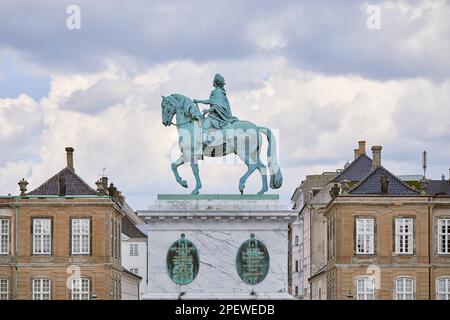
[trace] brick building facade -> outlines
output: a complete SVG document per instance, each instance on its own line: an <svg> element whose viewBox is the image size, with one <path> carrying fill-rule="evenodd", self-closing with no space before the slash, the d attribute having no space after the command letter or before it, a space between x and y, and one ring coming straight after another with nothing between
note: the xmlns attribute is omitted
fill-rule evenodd
<svg viewBox="0 0 450 320"><path fill-rule="evenodd" d="M107 178L97 181L97 190L93 189L76 174L73 165L73 148L66 148L67 156L67 166L33 191L26 192L26 180L19 181L21 196L0 198L0 299L121 299L121 282L123 270L121 263L121 221L125 213L123 209L123 198L113 185L107 186ZM141 278L136 276L135 280L137 286Z"/></svg>
<svg viewBox="0 0 450 320"><path fill-rule="evenodd" d="M426 180L422 191L413 188L381 166L381 147L373 147L373 165L369 174L350 189L340 188L323 212L327 226L327 263L326 268L312 276L311 283L325 280L327 284L327 299L392 299L396 300L413 299L450 299L450 196L446 194L432 194L426 188Z"/></svg>

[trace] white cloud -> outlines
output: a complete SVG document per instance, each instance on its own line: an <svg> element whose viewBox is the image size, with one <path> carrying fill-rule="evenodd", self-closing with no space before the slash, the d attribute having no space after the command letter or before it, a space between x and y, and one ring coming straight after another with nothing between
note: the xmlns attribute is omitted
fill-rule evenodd
<svg viewBox="0 0 450 320"><path fill-rule="evenodd" d="M176 184L170 169L170 154L177 137L175 128L161 126L160 96L177 92L193 98L206 98L209 94L213 75L219 71L226 77L228 94L234 114L239 117L279 131L280 160L286 181L280 192L287 200L300 180L307 174L334 170L353 158L353 149L359 139L368 140L368 153L371 145L383 144L383 160L396 173L418 173L420 168L420 152L429 142L441 149L434 173L438 178L448 157L443 150L450 150L450 129L448 125L449 81L439 84L423 79L381 82L354 76L331 76L299 70L284 59L257 59L199 64L187 61L172 62L139 72L127 73L127 69L119 64L112 65L99 73L53 76L50 95L38 102L24 95L17 98L0 100L0 127L2 146L13 146L0 164L0 193L18 193L17 181L24 176L30 181L29 190L36 187L65 166L64 146L75 146L75 166L78 173L92 186L104 167L111 180L122 190L136 208L142 208L159 192L188 192ZM213 193L228 192L237 193L238 178L245 172L245 165L202 165L200 169L204 187L201 191ZM117 84L126 83L126 94L99 112L68 110L62 107L65 100L72 99L74 104L91 101L93 110L110 98L111 90L96 90L94 99L78 96L77 91L92 92L96 85L103 82ZM256 172L247 183L247 192L256 192L260 186L260 178ZM190 167L186 165L179 171L192 185L193 179ZM409 157L399 154L399 149Z"/></svg>

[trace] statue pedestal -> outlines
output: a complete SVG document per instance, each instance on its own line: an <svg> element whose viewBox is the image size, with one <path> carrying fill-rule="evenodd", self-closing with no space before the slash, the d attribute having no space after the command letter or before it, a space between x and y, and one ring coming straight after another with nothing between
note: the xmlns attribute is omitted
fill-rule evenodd
<svg viewBox="0 0 450 320"><path fill-rule="evenodd" d="M287 205L280 203L278 195L158 195L158 199L146 210L138 211L138 215L149 225L148 244L148 287L142 299L291 299L288 290L288 223L295 219L296 213ZM189 246L185 245L184 239Z"/></svg>

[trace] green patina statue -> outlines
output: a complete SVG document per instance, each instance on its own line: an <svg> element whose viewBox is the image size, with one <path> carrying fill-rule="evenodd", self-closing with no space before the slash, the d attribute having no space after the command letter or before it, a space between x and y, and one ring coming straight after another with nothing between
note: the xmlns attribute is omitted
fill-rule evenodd
<svg viewBox="0 0 450 320"><path fill-rule="evenodd" d="M194 99L193 103L209 104L211 108L203 110L203 114L207 116L203 122L202 127L206 134L212 132L207 130L213 128L217 129L221 129L228 124L239 120L236 117L232 116L231 110L226 94L224 87L225 83L225 79L220 74L216 74L213 82L214 90L212 91L208 100L200 100ZM211 143L210 139L207 138L206 143Z"/></svg>
<svg viewBox="0 0 450 320"><path fill-rule="evenodd" d="M258 194L264 194L268 189L266 167L261 161L260 154L262 141L261 133L267 136L268 142L267 156L270 173L270 187L274 189L280 188L283 180L276 153L276 144L274 136L270 129L258 126L248 121L240 120L232 115L231 110L224 87L226 81L220 74L216 74L213 83L214 88L208 100L192 100L180 94L173 94L162 99L162 121L165 126L173 124L177 127L179 135L179 146L182 153L181 157L172 163L172 170L178 183L187 189L187 182L180 177L177 167L185 163L190 163L196 180L196 186L191 194L198 194L201 187L198 166L198 160L202 160L204 156L213 157L219 157L234 153L247 165L248 169L239 181L239 192L243 193L246 181L255 170L259 171L262 177L262 187ZM209 104L210 108L203 110L203 115L199 109L197 103ZM171 121L176 115L176 125Z"/></svg>

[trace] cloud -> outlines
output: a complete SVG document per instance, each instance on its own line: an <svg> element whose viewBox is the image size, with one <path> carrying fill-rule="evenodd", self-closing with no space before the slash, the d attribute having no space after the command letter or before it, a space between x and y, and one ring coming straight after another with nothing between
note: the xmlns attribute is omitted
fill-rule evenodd
<svg viewBox="0 0 450 320"><path fill-rule="evenodd" d="M224 2L194 1L157 1L137 0L126 2L117 0L107 1L78 1L81 11L81 30L67 30L66 25L66 7L73 2L67 0L55 1L45 0L38 3L21 4L16 1L4 1L0 15L0 48L8 48L21 55L23 60L31 61L52 73L97 72L104 69L109 59L128 65L129 70L141 70L180 60L188 60L197 63L247 60L257 57L265 57L267 63L275 57L281 58L302 69L330 75L348 74L383 80L421 77L441 81L449 76L450 28L450 4L445 0L427 1L376 1L381 13L381 30L371 30L367 28L367 2L355 1L336 2L331 0L318 2L290 0L271 2L233 0Z"/></svg>
<svg viewBox="0 0 450 320"><path fill-rule="evenodd" d="M87 89L81 89L76 91L66 100L62 104L62 108L76 111L93 113L101 111L121 102L131 94L132 85L125 81L105 79L101 79Z"/></svg>
<svg viewBox="0 0 450 320"><path fill-rule="evenodd" d="M0 158L0 166L11 161L19 161L26 157L30 160L35 160L34 156L37 152L41 143L40 136L45 129L45 125L40 108L38 103L31 98L23 94L14 99L7 98L5 99L0 99L0 143L1 147Z"/></svg>
<svg viewBox="0 0 450 320"><path fill-rule="evenodd" d="M383 163L396 174L420 173L420 152L430 144L443 151L433 151L429 159L437 159L430 168L430 173L437 177L446 170L448 157L444 152L450 148L448 124L444 120L448 118L449 81L439 84L429 80L419 79L388 81L376 81L354 76L328 76L299 69L286 60L274 59L266 64L254 59L237 62L207 63L200 64L187 61L176 61L137 72L128 72L126 66L115 64L97 73L82 73L53 77L49 96L38 101L24 95L14 99L0 99L0 115L2 146L8 148L0 165L0 193L17 193L17 181L24 176L30 181L29 189L34 188L65 166L64 146L75 146L75 169L92 187L104 168L112 181L122 190L135 208L144 208L156 193L188 192L176 184L170 168L171 155L177 152L178 136L174 127L164 127L161 123L160 95L178 92L193 98L207 98L211 89L211 80L216 70L226 70L227 90L233 113L242 119L247 119L259 125L269 127L279 134L277 142L285 184L280 191L286 201L304 175L341 168L346 161L352 159L357 139L368 140L368 154L372 145L383 144ZM207 165L205 160L200 167L205 193L236 193L239 179L245 171L244 164ZM80 101L81 92L90 103L90 108L66 108L66 101ZM247 192L257 192L260 186L260 178L256 172L247 183ZM180 174L187 179L192 188L194 181L190 166L186 165L180 168ZM125 95L120 93L112 101L111 94L122 83L126 84Z"/></svg>

